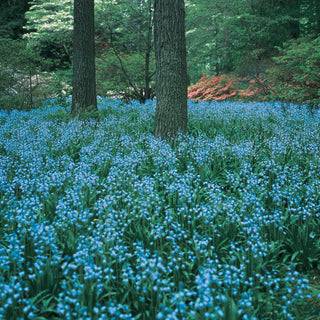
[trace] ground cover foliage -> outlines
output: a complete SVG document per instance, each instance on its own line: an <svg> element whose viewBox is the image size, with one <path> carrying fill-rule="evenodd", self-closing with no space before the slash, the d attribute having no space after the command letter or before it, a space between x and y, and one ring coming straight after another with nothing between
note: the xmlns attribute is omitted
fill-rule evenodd
<svg viewBox="0 0 320 320"><path fill-rule="evenodd" d="M118 100L99 100L99 114L93 119L88 116L82 120L70 119L67 108L52 103L41 109L29 111L0 111L0 316L5 319L317 319L320 310L318 273L320 253L320 139L319 112L308 113L306 108L281 103L189 102L189 135L171 145L152 136L155 102L123 104Z"/></svg>

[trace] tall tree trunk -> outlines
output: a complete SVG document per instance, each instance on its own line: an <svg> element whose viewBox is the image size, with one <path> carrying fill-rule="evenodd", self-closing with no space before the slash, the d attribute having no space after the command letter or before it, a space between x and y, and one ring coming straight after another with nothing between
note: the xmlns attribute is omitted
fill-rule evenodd
<svg viewBox="0 0 320 320"><path fill-rule="evenodd" d="M95 73L95 44L94 21L94 0L74 0L74 20L73 43L73 84L72 105L71 114L74 116L79 116L87 111L97 110L96 86Z"/></svg>
<svg viewBox="0 0 320 320"><path fill-rule="evenodd" d="M155 29L154 33L155 41L156 67L156 96L157 100L154 133L155 137L170 138L176 138L180 130L186 134L187 128L187 75L186 52L185 29L185 19L184 0L155 0L154 23Z"/></svg>

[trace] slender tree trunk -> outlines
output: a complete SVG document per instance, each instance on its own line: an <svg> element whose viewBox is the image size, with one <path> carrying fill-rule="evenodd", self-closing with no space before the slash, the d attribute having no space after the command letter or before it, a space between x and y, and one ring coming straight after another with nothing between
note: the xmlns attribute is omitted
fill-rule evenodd
<svg viewBox="0 0 320 320"><path fill-rule="evenodd" d="M155 34L156 74L156 96L157 100L154 133L155 137L169 138L169 139L177 137L179 130L186 134L187 128L187 75L186 52L185 29L185 19L184 0L155 0L155 13L154 18Z"/></svg>
<svg viewBox="0 0 320 320"><path fill-rule="evenodd" d="M87 111L92 111L97 109L96 87L95 72L95 44L94 21L94 0L74 0L74 20L73 43L73 83L72 106L71 114L74 116L79 116Z"/></svg>
<svg viewBox="0 0 320 320"><path fill-rule="evenodd" d="M30 108L34 107L33 106L33 93L32 78L32 73L30 69L29 72L29 89L30 99L29 97Z"/></svg>
<svg viewBox="0 0 320 320"><path fill-rule="evenodd" d="M152 34L152 7L151 0L149 0L148 6L149 12L148 26L148 30L146 42L147 48L146 47L145 64L145 98L146 100L151 98L150 78L150 71L149 73L150 65L150 56L152 48L151 42Z"/></svg>

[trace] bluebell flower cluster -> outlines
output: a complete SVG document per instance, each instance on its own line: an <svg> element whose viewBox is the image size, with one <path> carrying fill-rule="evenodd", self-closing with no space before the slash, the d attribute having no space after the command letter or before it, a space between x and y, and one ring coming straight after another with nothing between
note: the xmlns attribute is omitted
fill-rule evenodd
<svg viewBox="0 0 320 320"><path fill-rule="evenodd" d="M99 119L79 120L56 116L64 110L53 102L45 108L31 111L0 111L0 318L9 319L167 319L305 319L316 315L314 290L308 275L320 266L320 126L320 112L309 113L306 107L279 103L189 102L189 135L179 137L174 146L151 135L155 107L154 100L141 105L135 100L126 105L117 100L99 99Z"/></svg>

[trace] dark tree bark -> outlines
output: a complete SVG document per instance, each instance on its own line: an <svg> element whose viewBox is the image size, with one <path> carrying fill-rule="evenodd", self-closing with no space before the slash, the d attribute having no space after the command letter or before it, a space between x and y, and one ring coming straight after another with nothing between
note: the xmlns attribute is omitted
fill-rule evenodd
<svg viewBox="0 0 320 320"><path fill-rule="evenodd" d="M184 0L155 0L154 27L155 48L156 60L156 96L157 100L154 133L155 137L159 137L173 139L178 136L179 130L186 134L187 128L187 75L186 52L185 29L185 19Z"/></svg>
<svg viewBox="0 0 320 320"><path fill-rule="evenodd" d="M92 111L97 110L96 85L95 74L95 44L94 21L94 0L74 0L74 20L73 43L73 82L72 105L71 115L75 116L79 116L88 111Z"/></svg>

